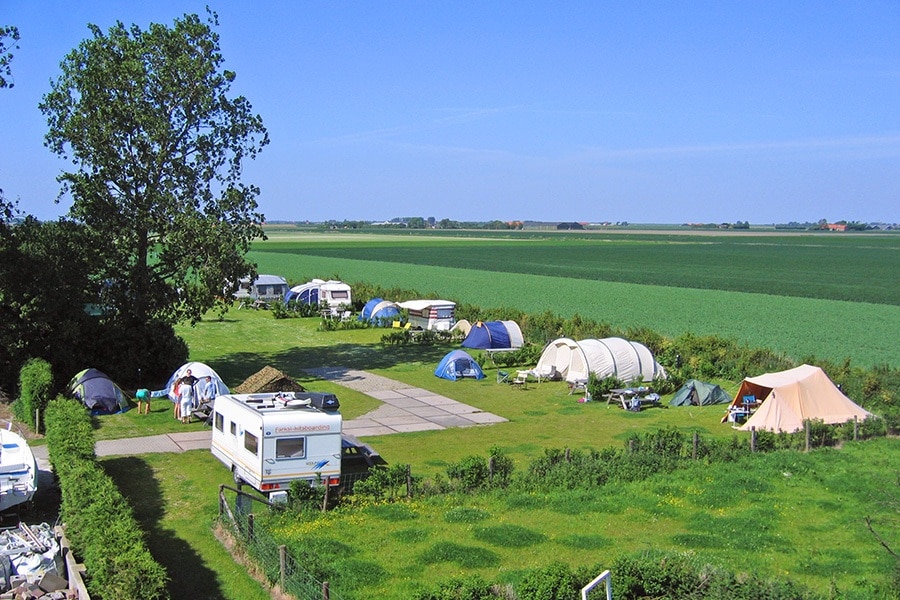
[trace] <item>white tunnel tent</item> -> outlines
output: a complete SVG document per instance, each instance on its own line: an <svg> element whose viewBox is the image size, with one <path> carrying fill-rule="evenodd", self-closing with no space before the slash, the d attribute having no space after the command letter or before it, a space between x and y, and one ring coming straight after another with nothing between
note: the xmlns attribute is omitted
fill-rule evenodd
<svg viewBox="0 0 900 600"><path fill-rule="evenodd" d="M539 373L555 372L557 376L571 382L586 381L592 372L599 378L615 377L623 382L644 381L648 382L658 378L666 378L665 370L656 360L648 348L641 343L613 337L613 338L574 340L567 338L559 338L549 343L545 348L535 369Z"/></svg>

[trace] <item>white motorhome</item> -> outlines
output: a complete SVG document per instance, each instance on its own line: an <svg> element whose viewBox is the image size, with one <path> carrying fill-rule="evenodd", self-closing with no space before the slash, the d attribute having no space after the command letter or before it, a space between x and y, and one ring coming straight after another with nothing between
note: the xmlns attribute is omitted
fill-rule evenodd
<svg viewBox="0 0 900 600"><path fill-rule="evenodd" d="M455 323L455 303L451 301L426 299L422 300L412 300L398 303L400 307L408 311L408 321L414 328L426 330L449 331Z"/></svg>
<svg viewBox="0 0 900 600"><path fill-rule="evenodd" d="M229 394L219 396L215 399L212 426L211 452L232 471L236 482L248 484L273 500L284 500L292 480L306 480L312 485L340 486L342 442L342 418L337 409L337 398L332 394L279 392L281 393Z"/></svg>

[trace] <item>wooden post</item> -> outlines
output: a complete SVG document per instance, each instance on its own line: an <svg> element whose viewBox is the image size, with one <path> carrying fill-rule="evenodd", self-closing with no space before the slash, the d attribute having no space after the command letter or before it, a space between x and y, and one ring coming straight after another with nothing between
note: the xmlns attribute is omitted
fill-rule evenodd
<svg viewBox="0 0 900 600"><path fill-rule="evenodd" d="M280 578L279 584L282 592L283 594L285 590L286 564L286 545L279 545L279 556Z"/></svg>
<svg viewBox="0 0 900 600"><path fill-rule="evenodd" d="M38 434L40 433L40 409L36 407L35 412L35 433Z"/></svg>
<svg viewBox="0 0 900 600"><path fill-rule="evenodd" d="M810 421L806 420L804 425L805 427L805 450L807 453L810 449L811 435L811 430Z"/></svg>
<svg viewBox="0 0 900 600"><path fill-rule="evenodd" d="M698 453L699 435L698 432L694 430L693 434L692 447L692 459L696 461Z"/></svg>
<svg viewBox="0 0 900 600"><path fill-rule="evenodd" d="M489 482L492 486L493 483L494 473L494 458L495 457L491 456L488 461L489 481Z"/></svg>
<svg viewBox="0 0 900 600"><path fill-rule="evenodd" d="M566 448L565 451L565 460L567 463L571 461L570 454L570 448Z"/></svg>
<svg viewBox="0 0 900 600"><path fill-rule="evenodd" d="M407 498L412 498L412 483L411 468L410 464L406 464L406 478L407 494Z"/></svg>
<svg viewBox="0 0 900 600"><path fill-rule="evenodd" d="M755 454L757 447L757 432L755 426L751 426L751 438L750 442L751 448L751 452Z"/></svg>
<svg viewBox="0 0 900 600"><path fill-rule="evenodd" d="M628 440L628 451L629 453L633 453L634 451L634 440L633 438Z"/></svg>
<svg viewBox="0 0 900 600"><path fill-rule="evenodd" d="M853 437L854 441L858 441L859 429L859 423L858 416L854 416L854 430Z"/></svg>
<svg viewBox="0 0 900 600"><path fill-rule="evenodd" d="M323 600L330 600L329 582L325 581L322 585L322 596Z"/></svg>
<svg viewBox="0 0 900 600"><path fill-rule="evenodd" d="M254 514L250 513L248 516L247 525L247 540L253 540L254 536Z"/></svg>
<svg viewBox="0 0 900 600"><path fill-rule="evenodd" d="M325 490L322 507L322 511L323 513L327 511L329 500L329 495L331 486L328 481L328 478L326 478Z"/></svg>

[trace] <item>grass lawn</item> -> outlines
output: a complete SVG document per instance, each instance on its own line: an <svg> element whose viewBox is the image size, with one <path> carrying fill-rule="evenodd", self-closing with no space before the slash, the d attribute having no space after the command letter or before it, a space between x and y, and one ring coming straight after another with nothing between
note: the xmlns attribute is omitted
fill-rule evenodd
<svg viewBox="0 0 900 600"><path fill-rule="evenodd" d="M764 574L796 577L824 592L833 579L842 590L885 580L887 559L861 519L868 514L896 537L895 523L897 440L880 440L813 454L780 453L707 469L695 469L637 484L586 492L562 490L551 495L499 494L417 500L411 504L352 507L314 520L279 523L285 541L314 545L317 553L336 552L335 563L346 576L332 582L343 598L408 598L421 584L468 572L515 583L524 569L546 564L549 557L587 566L613 560L616 553L647 548L689 550L736 568L745 568L747 552L753 552L753 568ZM180 331L191 347L191 359L209 363L231 387L266 365L275 366L313 390L337 392L345 419L365 414L379 404L368 396L307 376L304 369L325 366L361 368L454 398L510 419L498 425L365 438L392 464L410 464L414 475L424 478L445 473L447 464L473 454L485 456L491 446L500 446L521 470L546 448L620 446L627 433L672 426L714 437L744 436L720 422L724 407L655 408L632 414L604 402L578 403L562 383L548 382L521 390L495 383L495 371L488 366L486 380L450 382L434 377L433 368L448 348L387 348L378 343L384 330L317 331L318 319L274 319L267 311L234 311L224 321L208 320ZM148 535L150 550L171 574L173 598L261 598L268 597L216 541L210 529L216 513L218 484L230 482L230 473L205 450L182 454L111 458L102 461L131 502ZM97 439L202 428L200 424L185 427L171 418L171 403L157 400L150 416L128 413L97 419ZM717 382L733 393L736 382Z"/></svg>

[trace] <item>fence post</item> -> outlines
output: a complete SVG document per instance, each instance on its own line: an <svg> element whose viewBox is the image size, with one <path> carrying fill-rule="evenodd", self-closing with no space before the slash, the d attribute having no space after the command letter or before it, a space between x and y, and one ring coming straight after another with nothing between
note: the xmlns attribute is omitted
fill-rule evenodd
<svg viewBox="0 0 900 600"><path fill-rule="evenodd" d="M35 412L35 433L38 434L40 433L40 409L36 407Z"/></svg>
<svg viewBox="0 0 900 600"><path fill-rule="evenodd" d="M566 448L565 451L565 460L567 463L571 461L570 456L570 448Z"/></svg>
<svg viewBox="0 0 900 600"><path fill-rule="evenodd" d="M322 599L325 600L330 600L330 595L329 584L326 580L322 585Z"/></svg>
<svg viewBox="0 0 900 600"><path fill-rule="evenodd" d="M804 423L805 429L805 452L809 452L810 448L811 436L811 430L810 421L806 420Z"/></svg>
<svg viewBox="0 0 900 600"><path fill-rule="evenodd" d="M751 446L751 452L755 454L757 447L757 431L755 426L751 426L751 438L750 442Z"/></svg>
<svg viewBox="0 0 900 600"><path fill-rule="evenodd" d="M286 564L286 545L279 545L279 556L280 578L280 586L282 594L285 590Z"/></svg>
<svg viewBox="0 0 900 600"><path fill-rule="evenodd" d="M247 521L247 538L252 541L254 537L254 513L249 513Z"/></svg>
<svg viewBox="0 0 900 600"><path fill-rule="evenodd" d="M692 459L696 461L698 453L699 435L698 432L694 430L693 434L692 447Z"/></svg>
<svg viewBox="0 0 900 600"><path fill-rule="evenodd" d="M218 501L218 505L219 517L221 518L224 511L224 506L223 508L224 500L224 484L220 484L219 489Z"/></svg>
<svg viewBox="0 0 900 600"><path fill-rule="evenodd" d="M853 437L854 441L858 441L859 425L859 423L858 416L854 416L854 430Z"/></svg>
<svg viewBox="0 0 900 600"><path fill-rule="evenodd" d="M411 468L410 464L406 464L406 480L407 494L407 498L412 498L412 483Z"/></svg>
<svg viewBox="0 0 900 600"><path fill-rule="evenodd" d="M329 501L329 494L331 486L326 478L325 490L322 507L322 513L326 512Z"/></svg>
<svg viewBox="0 0 900 600"><path fill-rule="evenodd" d="M494 458L495 457L491 456L488 461L489 478L489 482L492 486L493 483L494 473Z"/></svg>

